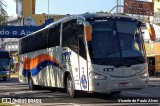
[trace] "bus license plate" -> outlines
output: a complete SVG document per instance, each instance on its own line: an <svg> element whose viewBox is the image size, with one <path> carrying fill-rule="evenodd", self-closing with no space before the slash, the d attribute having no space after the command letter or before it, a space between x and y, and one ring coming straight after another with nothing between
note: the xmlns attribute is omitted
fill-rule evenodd
<svg viewBox="0 0 160 106"><path fill-rule="evenodd" d="M129 84L127 83L119 83L119 87L128 87Z"/></svg>

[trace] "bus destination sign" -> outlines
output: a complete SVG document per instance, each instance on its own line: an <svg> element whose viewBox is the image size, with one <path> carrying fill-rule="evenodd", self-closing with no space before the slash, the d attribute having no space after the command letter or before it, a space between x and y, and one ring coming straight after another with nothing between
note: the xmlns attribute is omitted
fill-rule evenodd
<svg viewBox="0 0 160 106"><path fill-rule="evenodd" d="M143 15L152 16L154 15L154 3L152 2L136 1L134 0L124 0L124 13L131 14Z"/></svg>

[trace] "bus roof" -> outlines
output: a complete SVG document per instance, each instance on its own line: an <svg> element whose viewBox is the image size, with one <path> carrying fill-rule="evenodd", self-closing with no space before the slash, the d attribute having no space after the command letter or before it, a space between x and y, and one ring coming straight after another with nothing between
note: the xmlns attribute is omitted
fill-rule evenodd
<svg viewBox="0 0 160 106"><path fill-rule="evenodd" d="M85 18L86 19L92 18L105 17L111 18L114 17L124 18L129 19L136 19L132 17L127 15L123 15L113 14L82 14L81 16Z"/></svg>
<svg viewBox="0 0 160 106"><path fill-rule="evenodd" d="M111 14L82 14L78 15L65 15L67 16L63 18L50 24L43 28L28 35L21 38L22 39L28 37L26 36L30 36L36 33L48 28L54 25L59 24L59 23L68 21L72 19L89 20L87 19L96 18L104 18L102 17L106 18L104 17L111 18L117 18L115 17L120 18L127 20L138 20L132 17L127 15L123 15Z"/></svg>

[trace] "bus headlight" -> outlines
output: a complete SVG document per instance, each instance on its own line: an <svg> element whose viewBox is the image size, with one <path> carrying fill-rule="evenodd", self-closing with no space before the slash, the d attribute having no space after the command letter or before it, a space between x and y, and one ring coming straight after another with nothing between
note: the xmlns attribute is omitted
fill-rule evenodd
<svg viewBox="0 0 160 106"><path fill-rule="evenodd" d="M90 74L89 74L91 79L102 80L106 80L108 78L105 76L101 75L94 72L90 72Z"/></svg>
<svg viewBox="0 0 160 106"><path fill-rule="evenodd" d="M149 76L148 71L145 71L144 73L140 75L140 78L148 78Z"/></svg>

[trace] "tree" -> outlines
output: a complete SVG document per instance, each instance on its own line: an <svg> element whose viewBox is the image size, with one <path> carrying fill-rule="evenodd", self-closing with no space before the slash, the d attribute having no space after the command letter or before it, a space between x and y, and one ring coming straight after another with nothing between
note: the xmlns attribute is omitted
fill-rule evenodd
<svg viewBox="0 0 160 106"><path fill-rule="evenodd" d="M7 14L8 15L5 9L7 6L5 0L0 0L0 24L4 23L2 24L4 24L7 18Z"/></svg>
<svg viewBox="0 0 160 106"><path fill-rule="evenodd" d="M96 15L97 14L107 14L109 13L104 11L100 11L95 13ZM86 12L86 13L83 14L94 14L94 13L93 13Z"/></svg>
<svg viewBox="0 0 160 106"><path fill-rule="evenodd" d="M7 13L5 9L7 6L5 0L0 0L0 13L2 16L6 16L7 14Z"/></svg>
<svg viewBox="0 0 160 106"><path fill-rule="evenodd" d="M83 13L86 14L91 14L89 12L85 12L87 13Z"/></svg>
<svg viewBox="0 0 160 106"><path fill-rule="evenodd" d="M96 12L96 14L108 14L108 12L102 11L98 11L100 12Z"/></svg>

